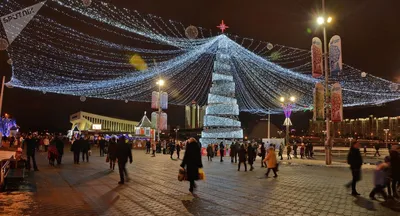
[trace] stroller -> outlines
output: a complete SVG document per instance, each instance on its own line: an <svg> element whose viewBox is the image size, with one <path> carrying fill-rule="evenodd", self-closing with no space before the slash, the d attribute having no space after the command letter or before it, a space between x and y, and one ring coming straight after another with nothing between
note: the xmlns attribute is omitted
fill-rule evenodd
<svg viewBox="0 0 400 216"><path fill-rule="evenodd" d="M50 145L48 148L48 154L49 164L52 166L54 166L55 161L59 156L58 150L57 149L55 145Z"/></svg>

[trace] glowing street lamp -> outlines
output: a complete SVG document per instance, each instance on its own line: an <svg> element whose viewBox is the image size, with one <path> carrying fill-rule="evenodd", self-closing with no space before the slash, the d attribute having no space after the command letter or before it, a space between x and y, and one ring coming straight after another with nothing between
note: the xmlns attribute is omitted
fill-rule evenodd
<svg viewBox="0 0 400 216"><path fill-rule="evenodd" d="M162 79L160 79L155 83L158 85L159 89L158 93L159 97L158 100L159 98L158 112L157 129L158 143L160 140L160 125L162 108L161 107L161 95L162 93L161 88L165 83L166 82Z"/></svg>
<svg viewBox="0 0 400 216"><path fill-rule="evenodd" d="M289 101L286 103L285 104L285 99L284 97L280 97L280 101L282 104L283 109L284 111L285 117L286 117L283 125L286 126L286 141L285 139L286 145L289 145L289 128L292 124L291 120L290 119L291 113L295 103L296 99L294 96L290 96L292 97L289 97Z"/></svg>

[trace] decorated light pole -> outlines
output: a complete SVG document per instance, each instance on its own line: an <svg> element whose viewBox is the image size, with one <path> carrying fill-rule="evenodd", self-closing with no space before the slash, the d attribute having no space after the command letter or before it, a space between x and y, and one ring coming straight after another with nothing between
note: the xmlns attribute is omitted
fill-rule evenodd
<svg viewBox="0 0 400 216"><path fill-rule="evenodd" d="M342 62L342 55L341 38L337 35L333 36L329 42L329 56L328 53L328 43L327 39L326 26L333 21L332 17L326 17L325 8L325 0L322 0L322 16L318 17L317 20L318 25L322 26L323 30L323 45L324 49L322 51L322 42L318 37L313 38L311 47L312 53L312 74L315 79L324 76L325 81L324 86L320 83L317 83L314 90L314 121L325 120L326 126L325 155L326 165L330 165L332 162L331 152L333 144L331 136L331 131L330 126L331 122L339 122L343 120L343 115L342 92L341 85L338 83L333 84L329 90L329 75L338 76L343 67ZM328 64L328 56L329 58L329 67ZM322 58L324 61L322 64Z"/></svg>
<svg viewBox="0 0 400 216"><path fill-rule="evenodd" d="M383 129L385 133L385 137L386 149L388 145L388 135L389 129Z"/></svg>
<svg viewBox="0 0 400 216"><path fill-rule="evenodd" d="M165 82L164 80L160 79L155 83L158 85L158 92L154 91L152 94L152 108L158 110L157 112L153 112L151 116L152 122L153 127L157 130L157 141L160 141L160 131L163 130L167 129L167 114L163 112L163 109L167 109L168 105L168 95L167 93L162 91L161 87L164 86Z"/></svg>
<svg viewBox="0 0 400 216"><path fill-rule="evenodd" d="M294 105L294 103L296 99L295 97L291 96L289 101L286 104L285 102L285 98L283 97L280 98L280 103L281 101L284 112L285 116L285 120L283 124L285 127L286 125L286 136L285 141L286 145L289 145L289 127L292 126L292 122L291 122L290 118Z"/></svg>

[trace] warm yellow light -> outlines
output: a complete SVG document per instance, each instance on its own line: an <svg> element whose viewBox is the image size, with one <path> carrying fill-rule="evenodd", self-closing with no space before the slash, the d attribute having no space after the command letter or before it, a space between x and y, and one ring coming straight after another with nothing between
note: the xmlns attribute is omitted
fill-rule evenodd
<svg viewBox="0 0 400 216"><path fill-rule="evenodd" d="M296 98L292 96L291 98L290 96L290 101L293 102L297 99Z"/></svg>
<svg viewBox="0 0 400 216"><path fill-rule="evenodd" d="M321 25L325 23L325 21L324 17L321 16L317 18L317 22L320 26Z"/></svg>
<svg viewBox="0 0 400 216"><path fill-rule="evenodd" d="M285 98L284 97L280 97L280 101L283 102L285 101Z"/></svg>
<svg viewBox="0 0 400 216"><path fill-rule="evenodd" d="M165 80L160 79L159 82L158 80L156 84L160 86L163 86L165 82L163 81Z"/></svg>
<svg viewBox="0 0 400 216"><path fill-rule="evenodd" d="M328 17L327 22L327 23L331 23L333 18L332 17Z"/></svg>

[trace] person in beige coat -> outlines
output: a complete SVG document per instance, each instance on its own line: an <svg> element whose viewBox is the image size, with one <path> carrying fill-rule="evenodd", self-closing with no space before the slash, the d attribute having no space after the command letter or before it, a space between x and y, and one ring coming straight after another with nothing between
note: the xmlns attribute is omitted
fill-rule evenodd
<svg viewBox="0 0 400 216"><path fill-rule="evenodd" d="M275 173L274 178L278 177L276 168L277 166L277 159L274 148L272 147L270 147L268 151L267 157L264 160L264 162L267 162L267 167L268 169L265 175L266 175L267 179L270 171L271 170Z"/></svg>

